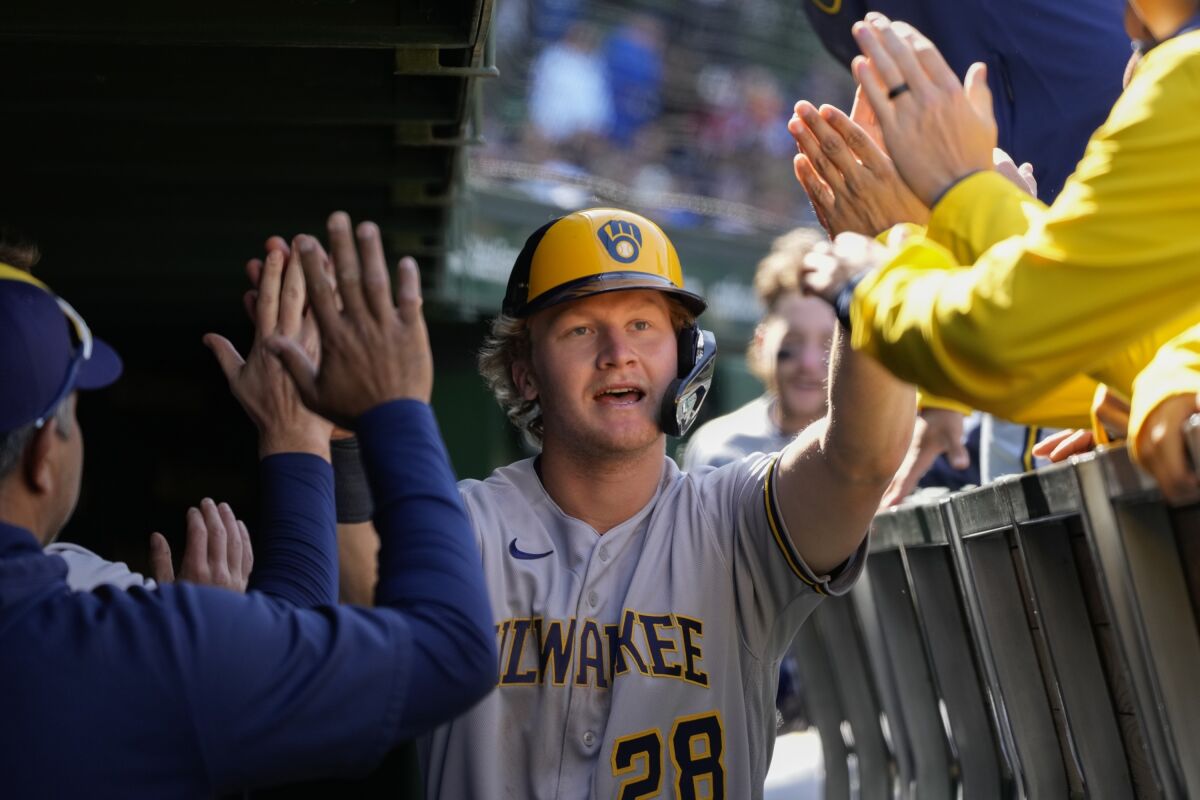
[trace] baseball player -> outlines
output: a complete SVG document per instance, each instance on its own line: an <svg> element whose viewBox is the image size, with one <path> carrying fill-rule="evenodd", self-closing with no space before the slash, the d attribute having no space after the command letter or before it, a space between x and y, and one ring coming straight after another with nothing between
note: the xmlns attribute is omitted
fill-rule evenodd
<svg viewBox="0 0 1200 800"><path fill-rule="evenodd" d="M873 511L906 449L914 418L914 392L839 340L834 349L829 412L784 450L685 475L666 455L666 432L680 436L693 419L711 378L715 340L694 323L706 302L685 288L676 251L659 227L644 217L614 209L591 209L553 220L530 236L514 265L503 306L480 357L481 371L512 419L541 449L540 455L500 468L485 480L459 484L473 523L494 612L499 674L496 690L468 713L438 729L421 744L427 798L761 798L775 733L774 703L779 661L796 630L824 595L846 592L863 568L864 539ZM343 569L371 569L344 559ZM370 549L343 547L343 555Z"/></svg>

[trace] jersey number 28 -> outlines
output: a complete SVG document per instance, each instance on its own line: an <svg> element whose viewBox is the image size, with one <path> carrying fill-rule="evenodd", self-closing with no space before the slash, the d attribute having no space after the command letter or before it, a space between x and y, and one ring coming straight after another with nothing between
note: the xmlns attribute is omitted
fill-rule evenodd
<svg viewBox="0 0 1200 800"><path fill-rule="evenodd" d="M675 770L676 780L674 796L686 800L725 800L725 777L723 763L723 737L719 715L714 712L676 718L668 738L668 752ZM614 743L612 751L612 768L614 777L622 779L617 794L618 800L646 800L659 796L662 788L664 755L662 735L659 729L651 729L619 738Z"/></svg>

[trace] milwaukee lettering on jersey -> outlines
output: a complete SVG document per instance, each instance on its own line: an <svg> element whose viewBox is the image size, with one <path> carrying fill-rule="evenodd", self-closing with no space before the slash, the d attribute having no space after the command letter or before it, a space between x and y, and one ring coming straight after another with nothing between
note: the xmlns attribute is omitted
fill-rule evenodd
<svg viewBox="0 0 1200 800"><path fill-rule="evenodd" d="M579 687L609 688L614 678L633 671L651 677L674 678L706 688L710 685L708 674L701 668L703 621L677 614L647 614L625 609L618 624L603 624L591 619L546 620L542 618L514 618L504 620L496 625L500 657L498 686L567 685L568 681Z"/></svg>

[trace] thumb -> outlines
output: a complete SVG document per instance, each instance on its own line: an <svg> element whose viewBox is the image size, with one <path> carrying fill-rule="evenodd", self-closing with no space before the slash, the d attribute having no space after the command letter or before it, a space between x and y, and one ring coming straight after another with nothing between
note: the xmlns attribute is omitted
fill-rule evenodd
<svg viewBox="0 0 1200 800"><path fill-rule="evenodd" d="M263 343L267 350L279 360L295 384L305 405L313 410L317 395L316 379L318 371L312 360L299 344L291 338L279 335L270 335Z"/></svg>
<svg viewBox="0 0 1200 800"><path fill-rule="evenodd" d="M956 441L947 449L946 454L947 459L951 466L958 470L962 470L967 469L970 465L970 457L969 452L965 446L961 441Z"/></svg>
<svg viewBox="0 0 1200 800"><path fill-rule="evenodd" d="M158 532L153 532L150 539L150 558L152 575L157 582L161 584L174 582L175 577L169 544L164 536Z"/></svg>
<svg viewBox="0 0 1200 800"><path fill-rule="evenodd" d="M968 70L964 83L965 91L969 102L976 113L983 120L995 125L994 111L992 101L992 95L987 80L987 68L985 63L975 61Z"/></svg>
<svg viewBox="0 0 1200 800"><path fill-rule="evenodd" d="M213 353L221 369L228 381L232 383L241 368L246 363L229 340L217 334L209 333L204 336L202 341Z"/></svg>

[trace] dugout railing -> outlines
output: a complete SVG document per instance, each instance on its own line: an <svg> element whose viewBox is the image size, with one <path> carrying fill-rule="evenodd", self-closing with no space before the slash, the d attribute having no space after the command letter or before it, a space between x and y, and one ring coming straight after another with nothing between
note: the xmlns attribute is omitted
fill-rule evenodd
<svg viewBox="0 0 1200 800"><path fill-rule="evenodd" d="M1151 480L1133 466L1125 449L1105 449L1027 474L877 515L874 522L867 571L849 595L823 602L793 644L812 722L820 733L825 757L825 798L1200 798L1200 506L1167 508Z"/></svg>

